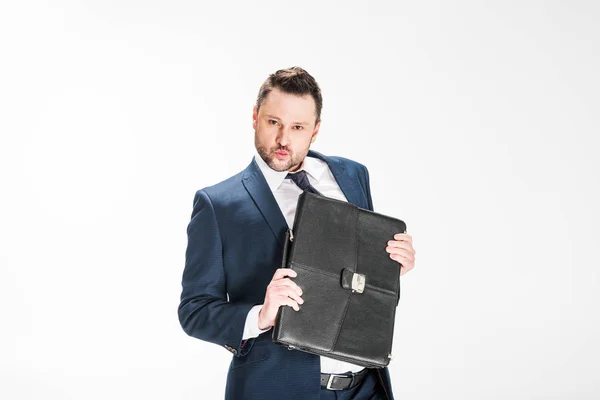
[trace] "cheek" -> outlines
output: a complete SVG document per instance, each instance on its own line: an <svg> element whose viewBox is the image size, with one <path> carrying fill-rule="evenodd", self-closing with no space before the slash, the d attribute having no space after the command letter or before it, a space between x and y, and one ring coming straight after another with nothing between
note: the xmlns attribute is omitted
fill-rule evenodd
<svg viewBox="0 0 600 400"><path fill-rule="evenodd" d="M262 144L270 146L275 140L276 135L274 131L268 127L258 125L257 129L255 130L257 138Z"/></svg>
<svg viewBox="0 0 600 400"><path fill-rule="evenodd" d="M295 147L297 151L303 151L307 149L310 145L312 136L310 135L304 135L302 136L298 135L294 142L294 147Z"/></svg>

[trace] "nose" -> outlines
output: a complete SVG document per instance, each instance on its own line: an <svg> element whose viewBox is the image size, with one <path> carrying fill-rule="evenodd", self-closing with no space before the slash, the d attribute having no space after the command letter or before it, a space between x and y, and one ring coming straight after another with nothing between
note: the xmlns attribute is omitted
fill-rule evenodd
<svg viewBox="0 0 600 400"><path fill-rule="evenodd" d="M290 142L290 129L283 126L279 128L277 137L277 141L280 146L283 147L287 146Z"/></svg>

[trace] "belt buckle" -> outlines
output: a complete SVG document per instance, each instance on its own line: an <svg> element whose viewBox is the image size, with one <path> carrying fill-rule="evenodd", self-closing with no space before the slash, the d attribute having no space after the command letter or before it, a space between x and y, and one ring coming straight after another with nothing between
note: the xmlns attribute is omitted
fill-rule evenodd
<svg viewBox="0 0 600 400"><path fill-rule="evenodd" d="M347 377L346 375L336 374L330 374L326 387L326 389L331 390L342 390L344 389L340 389L332 388L331 386L334 377Z"/></svg>

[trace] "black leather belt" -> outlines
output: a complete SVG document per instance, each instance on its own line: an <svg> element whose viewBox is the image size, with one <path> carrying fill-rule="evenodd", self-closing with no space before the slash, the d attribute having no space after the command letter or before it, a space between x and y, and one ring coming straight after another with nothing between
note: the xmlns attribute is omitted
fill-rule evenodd
<svg viewBox="0 0 600 400"><path fill-rule="evenodd" d="M321 373L321 387L331 390L343 390L355 387L362 382L362 381L369 372L369 368L365 368L358 373L346 374L327 374Z"/></svg>

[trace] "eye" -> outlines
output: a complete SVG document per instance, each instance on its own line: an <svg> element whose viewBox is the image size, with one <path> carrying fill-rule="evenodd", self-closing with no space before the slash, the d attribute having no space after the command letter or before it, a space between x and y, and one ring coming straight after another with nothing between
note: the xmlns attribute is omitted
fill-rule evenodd
<svg viewBox="0 0 600 400"><path fill-rule="evenodd" d="M270 119L268 120L269 124L274 125L276 125L278 122L276 120Z"/></svg>
<svg viewBox="0 0 600 400"><path fill-rule="evenodd" d="M297 125L293 127L295 130L302 130L303 128L303 126Z"/></svg>

